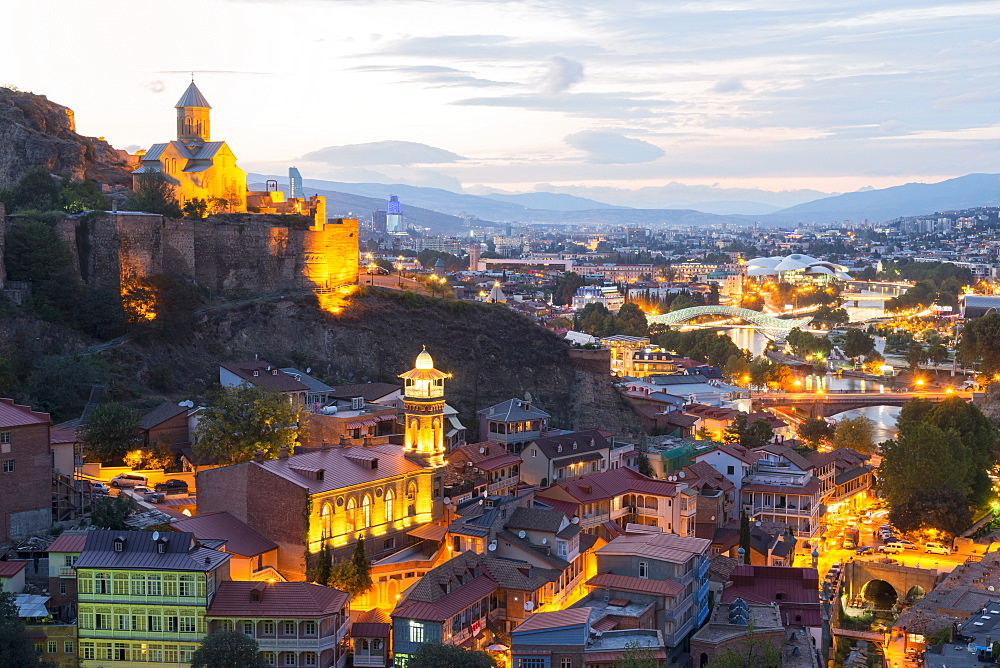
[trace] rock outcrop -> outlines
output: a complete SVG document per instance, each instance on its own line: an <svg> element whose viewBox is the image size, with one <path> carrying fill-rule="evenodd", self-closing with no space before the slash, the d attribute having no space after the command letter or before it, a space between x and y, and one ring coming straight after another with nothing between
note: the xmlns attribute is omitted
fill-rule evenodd
<svg viewBox="0 0 1000 668"><path fill-rule="evenodd" d="M16 182L20 176L32 166L43 165L52 173L69 175L72 179L92 179L102 183L126 185L131 183L126 152L115 149L103 139L82 136L76 133L73 110L50 101L44 96L0 87L0 188L8 188Z"/></svg>

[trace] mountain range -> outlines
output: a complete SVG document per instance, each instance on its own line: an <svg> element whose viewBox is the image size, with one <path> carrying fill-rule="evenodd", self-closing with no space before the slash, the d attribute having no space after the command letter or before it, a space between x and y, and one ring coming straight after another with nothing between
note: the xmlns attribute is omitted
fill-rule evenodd
<svg viewBox="0 0 1000 668"><path fill-rule="evenodd" d="M466 219L473 218L485 221L559 224L572 225L586 223L650 225L676 225L745 224L755 221L765 225L785 226L800 223L839 222L845 220L879 222L898 218L1000 203L1000 174L971 174L931 184L913 183L881 189L865 189L855 192L824 197L778 210L754 213L740 206L768 206L761 203L719 200L677 208L628 208L566 193L535 192L518 194L489 192L479 195L403 184L353 183L305 179L304 184L308 194L318 193L327 197L329 214L350 212L359 217L370 217L372 211L385 208L389 195L399 196L407 221L419 227L427 227L436 233L455 234L467 227ZM286 185L285 177L250 174L247 179L252 188L261 188L265 180L273 178Z"/></svg>

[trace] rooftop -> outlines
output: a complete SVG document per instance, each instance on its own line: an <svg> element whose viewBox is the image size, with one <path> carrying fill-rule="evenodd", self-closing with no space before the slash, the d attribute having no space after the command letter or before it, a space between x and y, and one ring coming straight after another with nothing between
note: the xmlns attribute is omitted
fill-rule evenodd
<svg viewBox="0 0 1000 668"><path fill-rule="evenodd" d="M693 537L685 537L667 533L644 533L642 534L629 534L618 537L597 551L597 554L614 555L642 556L677 563L685 563L693 557L697 555L707 554L710 544L710 540Z"/></svg>
<svg viewBox="0 0 1000 668"><path fill-rule="evenodd" d="M77 569L107 568L112 569L180 571L193 571L202 572L211 571L232 557L228 553L197 546L192 533L132 531L93 530L87 533L85 546L75 564ZM124 541L121 551L114 550L116 538ZM163 546L163 552L158 552L158 544Z"/></svg>
<svg viewBox="0 0 1000 668"><path fill-rule="evenodd" d="M350 594L340 590L306 582L282 582L224 581L218 584L218 589L207 611L206 617L251 617L264 616L302 618L318 618L335 614L350 602Z"/></svg>
<svg viewBox="0 0 1000 668"><path fill-rule="evenodd" d="M202 514L172 523L170 527L176 531L191 532L197 540L221 539L225 541L225 551L245 557L252 557L269 551L278 549L278 545L225 511Z"/></svg>
<svg viewBox="0 0 1000 668"><path fill-rule="evenodd" d="M48 413L37 412L32 410L29 406L19 405L14 403L13 399L5 398L0 398L0 428L17 427L40 424L51 424L51 420Z"/></svg>
<svg viewBox="0 0 1000 668"><path fill-rule="evenodd" d="M493 406L477 411L477 414L482 415L495 420L508 422L550 418L550 415L533 406L529 402L517 399L510 399Z"/></svg>
<svg viewBox="0 0 1000 668"><path fill-rule="evenodd" d="M297 484L315 494L367 483L408 473L414 473L424 470L421 466L405 457L402 446L388 444L369 447L333 447L325 451L321 450L293 455L286 458L239 464L235 466L257 466Z"/></svg>
<svg viewBox="0 0 1000 668"><path fill-rule="evenodd" d="M256 360L242 363L220 363L220 367L232 373L248 383L276 392L304 392L309 389L306 385L272 365L262 361Z"/></svg>

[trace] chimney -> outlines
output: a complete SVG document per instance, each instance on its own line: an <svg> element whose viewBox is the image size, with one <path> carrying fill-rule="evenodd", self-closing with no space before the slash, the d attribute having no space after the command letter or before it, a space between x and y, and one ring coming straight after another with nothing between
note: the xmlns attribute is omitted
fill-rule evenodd
<svg viewBox="0 0 1000 668"><path fill-rule="evenodd" d="M379 459L374 457L371 461L371 468L374 470L378 468Z"/></svg>
<svg viewBox="0 0 1000 668"><path fill-rule="evenodd" d="M329 450L330 448L330 444L326 441L325 440L321 442L320 451L325 452Z"/></svg>
<svg viewBox="0 0 1000 668"><path fill-rule="evenodd" d="M371 435L366 433L363 440L363 445L366 447L370 447L372 444L372 440Z"/></svg>
<svg viewBox="0 0 1000 668"><path fill-rule="evenodd" d="M280 447L279 452L279 458L282 459L287 459L289 455L288 446L284 445Z"/></svg>
<svg viewBox="0 0 1000 668"><path fill-rule="evenodd" d="M258 448L259 449L255 450L254 457L254 461L258 463L262 463L263 461L263 457L264 453L263 450Z"/></svg>
<svg viewBox="0 0 1000 668"><path fill-rule="evenodd" d="M349 445L349 442L348 437L346 433L342 433L340 437L340 444L341 446L345 446Z"/></svg>

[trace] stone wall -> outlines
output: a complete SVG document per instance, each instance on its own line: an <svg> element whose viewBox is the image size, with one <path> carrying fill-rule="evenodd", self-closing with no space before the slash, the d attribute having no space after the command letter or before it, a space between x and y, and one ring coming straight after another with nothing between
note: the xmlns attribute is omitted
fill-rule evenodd
<svg viewBox="0 0 1000 668"><path fill-rule="evenodd" d="M235 296L263 294L316 287L333 287L357 282L358 270L357 221L352 219L332 219L320 229L298 229L261 223L221 223L210 221L174 220L159 215L131 212L110 212L97 216L76 216L57 223L56 231L70 246L81 277L90 285L117 291L130 280L160 273L174 273L190 276L215 295ZM0 238L0 281L3 276L3 246Z"/></svg>

